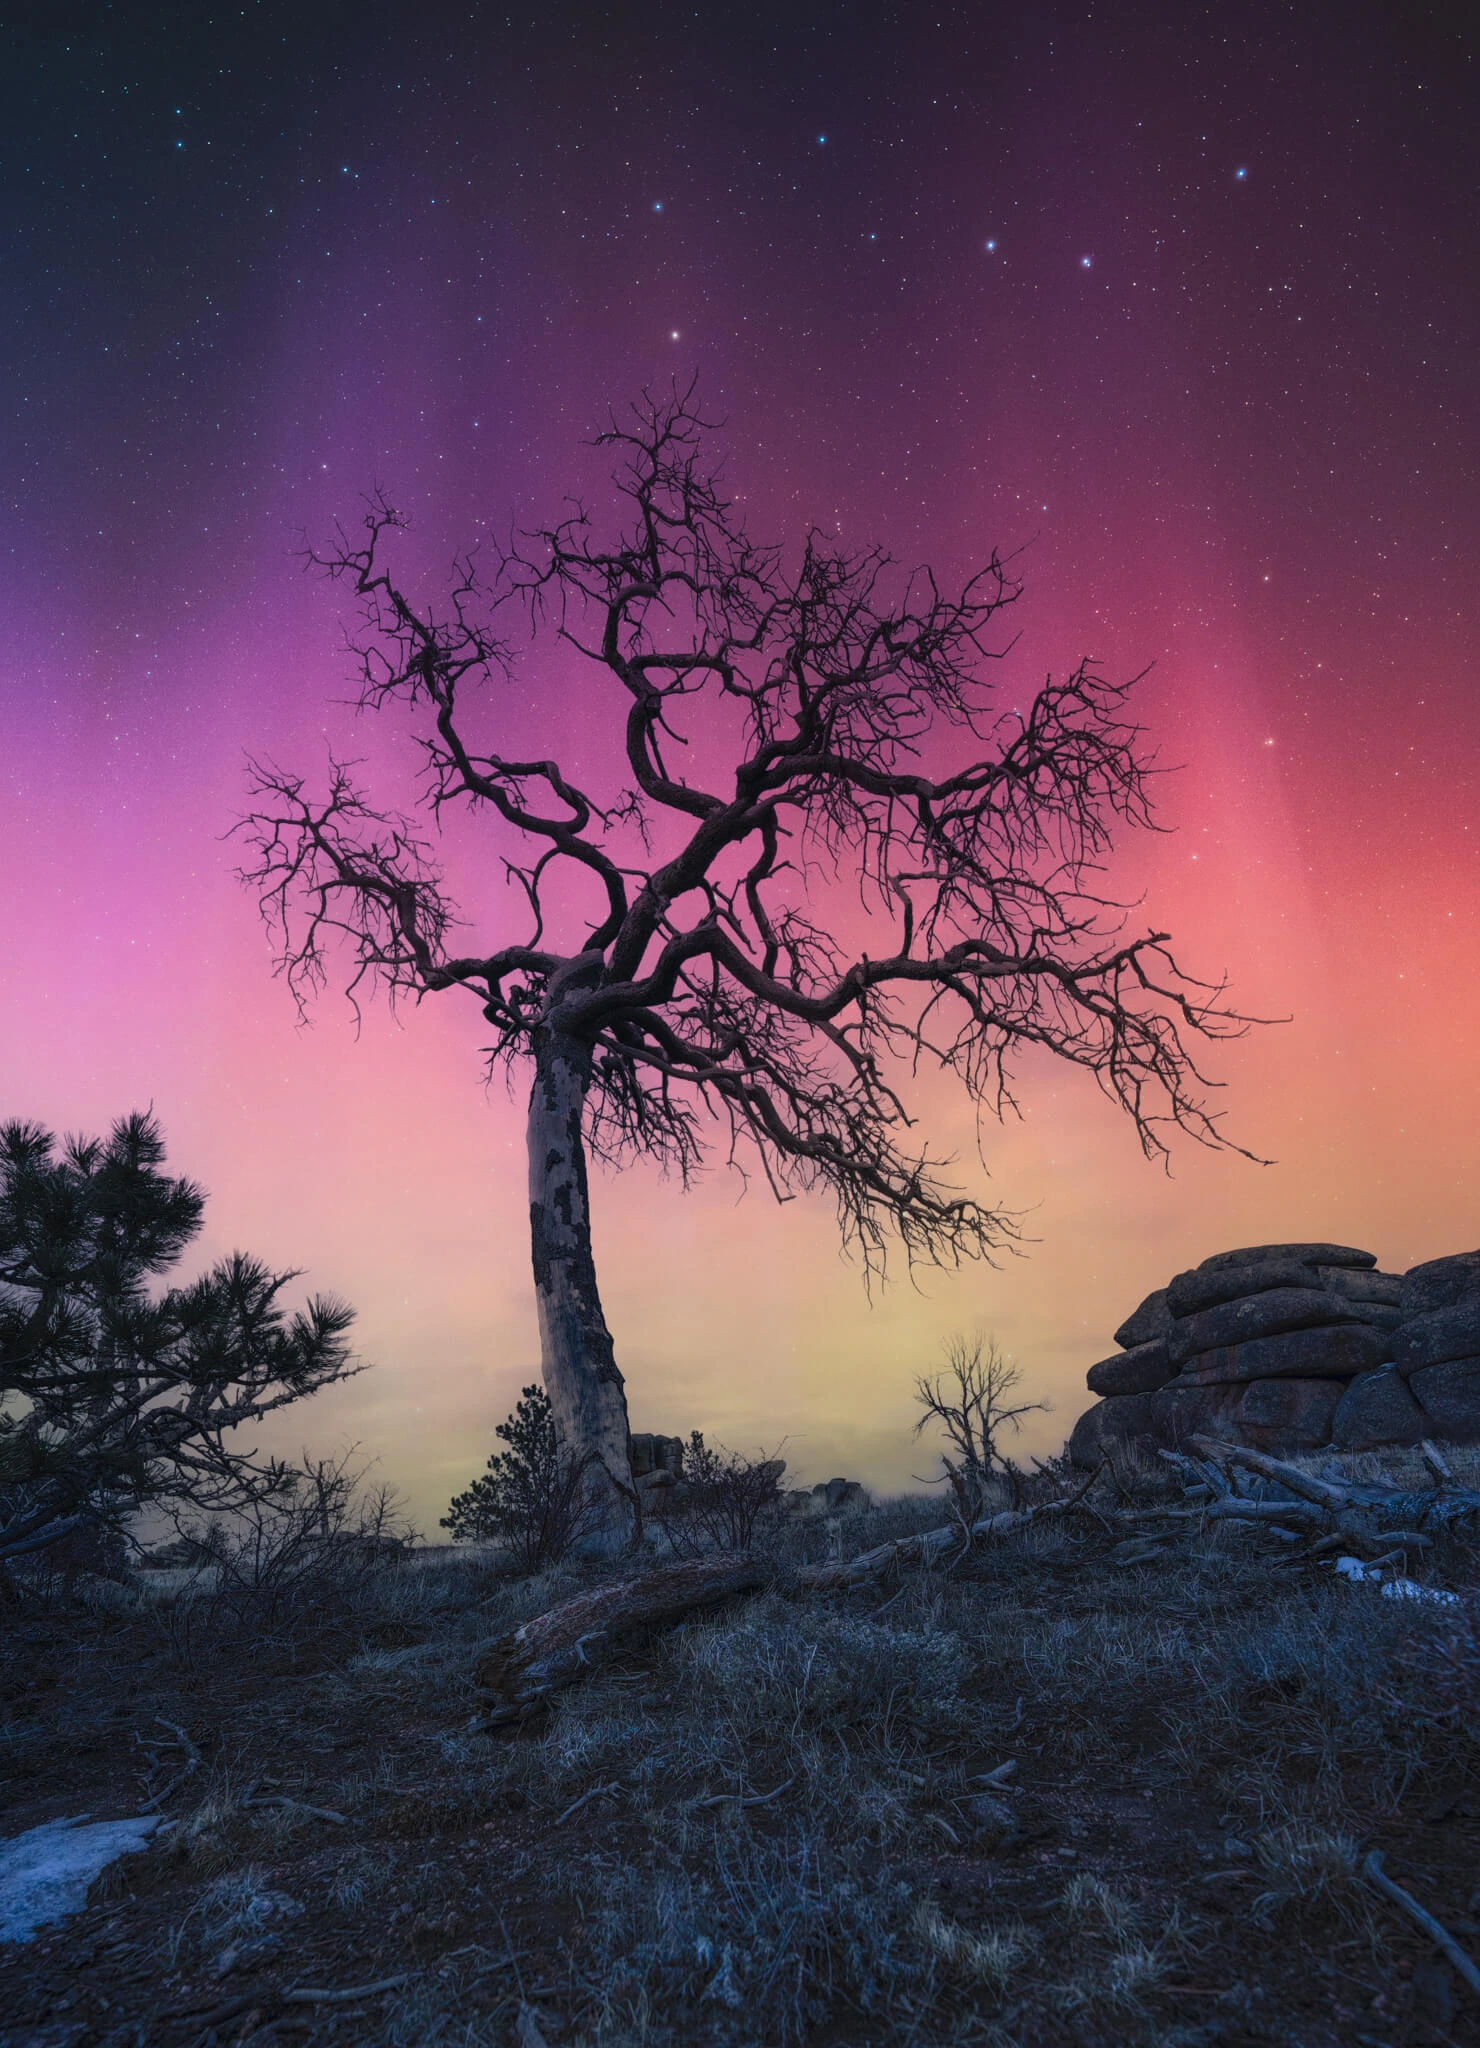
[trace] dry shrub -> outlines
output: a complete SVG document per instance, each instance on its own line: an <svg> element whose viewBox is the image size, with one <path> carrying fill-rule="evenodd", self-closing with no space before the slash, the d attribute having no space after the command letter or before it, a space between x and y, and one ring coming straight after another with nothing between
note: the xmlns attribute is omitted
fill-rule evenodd
<svg viewBox="0 0 1480 2048"><path fill-rule="evenodd" d="M903 2017L915 1990L928 1988L928 1966L909 1932L910 1892L886 1870L865 1872L842 1851L805 1832L774 1838L738 1831L717 1837L706 1871L641 1872L624 1860L593 1860L578 1893L584 1924L578 1981L599 2042L624 2038L646 2013L661 2013L667 2026L684 2017L707 2041L791 2045L841 2011Z"/></svg>
<svg viewBox="0 0 1480 2048"><path fill-rule="evenodd" d="M956 1635L936 1629L901 1629L842 1614L819 1612L798 1614L775 1596L754 1601L736 1615L681 1631L671 1643L679 1681L700 1700L719 1708L737 1731L785 1736L790 1731L859 1729L875 1733L908 1717L949 1715L967 1670L966 1652Z"/></svg>
<svg viewBox="0 0 1480 2048"><path fill-rule="evenodd" d="M1292 1910L1307 1913L1331 1910L1346 1922L1367 1925L1371 1918L1368 1894L1361 1875L1361 1851L1356 1838L1348 1832L1306 1820L1278 1826L1257 1837L1253 1847L1266 1888L1253 1900L1253 1917L1267 1926Z"/></svg>
<svg viewBox="0 0 1480 2048"><path fill-rule="evenodd" d="M1037 1936L1019 1922L975 1932L945 1918L934 1904L921 1903L911 1917L910 1927L953 1978L1000 1993L1005 1990L1012 1975L1033 1955L1039 1945Z"/></svg>
<svg viewBox="0 0 1480 2048"><path fill-rule="evenodd" d="M1072 1931L1072 1953L1075 1965L1069 1975L1045 1987L1050 2000L1067 2014L1102 2006L1125 2011L1136 2007L1193 1948L1193 1931L1179 1905L1150 1926L1146 1910L1097 1876L1084 1873L1071 1880L1060 1900L1060 1913Z"/></svg>
<svg viewBox="0 0 1480 2048"><path fill-rule="evenodd" d="M692 1558L715 1550L748 1554L759 1532L780 1516L783 1461L771 1454L754 1459L721 1447L708 1447L701 1432L693 1431L684 1460L684 1480L676 1498L658 1523L669 1546L679 1555Z"/></svg>

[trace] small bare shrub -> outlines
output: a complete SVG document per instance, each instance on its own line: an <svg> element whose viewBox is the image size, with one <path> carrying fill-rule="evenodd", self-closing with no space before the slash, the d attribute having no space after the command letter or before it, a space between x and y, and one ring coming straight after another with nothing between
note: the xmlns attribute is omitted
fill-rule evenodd
<svg viewBox="0 0 1480 2048"><path fill-rule="evenodd" d="M763 1456L757 1461L722 1447L709 1448L700 1431L693 1431L685 1457L682 1495L661 1521L669 1545L680 1555L693 1557L714 1550L748 1553L760 1526L779 1512L784 1464L778 1458Z"/></svg>
<svg viewBox="0 0 1480 2048"><path fill-rule="evenodd" d="M917 1436L933 1423L943 1430L949 1449L940 1455L956 1518L967 1530L989 1509L1004 1477L1017 1489L1019 1474L999 1446L1004 1431L1020 1429L1022 1416L1047 1410L1049 1403L1037 1401L1008 1405L1008 1397L1022 1380L1022 1369L1000 1352L995 1338L979 1330L972 1336L956 1335L945 1346L946 1371L917 1379L917 1396L923 1411L914 1431Z"/></svg>
<svg viewBox="0 0 1480 2048"><path fill-rule="evenodd" d="M285 1473L275 1492L209 1524L190 1529L189 1535L211 1559L210 1570L201 1572L192 1591L172 1605L165 1620L176 1655L188 1667L207 1643L254 1637L286 1642L309 1627L320 1631L331 1621L349 1625L355 1604L374 1581L396 1568L412 1535L395 1494L387 1487L366 1487L364 1467L354 1466L352 1450L335 1458L305 1459L301 1469Z"/></svg>

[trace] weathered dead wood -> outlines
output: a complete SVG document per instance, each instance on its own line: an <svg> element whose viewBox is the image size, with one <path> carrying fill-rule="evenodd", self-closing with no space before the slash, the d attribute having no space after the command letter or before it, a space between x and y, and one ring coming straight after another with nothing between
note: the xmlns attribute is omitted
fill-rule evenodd
<svg viewBox="0 0 1480 2048"><path fill-rule="evenodd" d="M1435 1493L1419 1497L1394 1487L1377 1488L1354 1481L1343 1483L1319 1477L1262 1452L1201 1435L1192 1439L1202 1457L1164 1450L1160 1456L1197 1483L1185 1490L1198 1496L1195 1506L1162 1510L1166 1519L1258 1524L1293 1541L1303 1536L1309 1546L1301 1555L1312 1559L1343 1548L1385 1565L1432 1544L1432 1537L1424 1528L1409 1526L1415 1520L1439 1527L1480 1515L1480 1495L1453 1488L1451 1473L1438 1453L1426 1460L1438 1483ZM1251 1498L1243 1474L1250 1474L1282 1489L1283 1499Z"/></svg>
<svg viewBox="0 0 1480 2048"><path fill-rule="evenodd" d="M302 1987L285 1990L280 1995L283 2002L291 2004L347 2004L387 1993L412 1981L416 1972L405 1972L360 1986L341 1989Z"/></svg>
<svg viewBox="0 0 1480 2048"><path fill-rule="evenodd" d="M1323 1480L1291 1464L1247 1447L1204 1436L1194 1436L1191 1441L1214 1463L1243 1469L1284 1487L1290 1492L1317 1507L1334 1511L1347 1506L1352 1498L1350 1487Z"/></svg>
<svg viewBox="0 0 1480 2048"><path fill-rule="evenodd" d="M1453 1482L1453 1473L1435 1444L1431 1440L1423 1439L1419 1447L1424 1461L1435 1478L1441 1485Z"/></svg>
<svg viewBox="0 0 1480 2048"><path fill-rule="evenodd" d="M249 1797L241 1802L243 1807L257 1808L276 1807L303 1813L311 1817L338 1825L348 1825L346 1816L334 1810L317 1807L285 1795L263 1795Z"/></svg>
<svg viewBox="0 0 1480 2048"><path fill-rule="evenodd" d="M777 1799L795 1783L795 1775L784 1780L769 1792L761 1794L722 1793L702 1798L696 1802L696 1807L700 1809L729 1805L739 1808L749 1808L766 1805Z"/></svg>
<svg viewBox="0 0 1480 2048"><path fill-rule="evenodd" d="M526 1718L556 1692L598 1669L623 1643L648 1630L672 1626L690 1614L732 1596L761 1589L771 1575L763 1564L748 1558L722 1554L673 1564L577 1595L525 1623L493 1645L475 1668L474 1680L489 1703L484 1725L494 1726Z"/></svg>
<svg viewBox="0 0 1480 2048"><path fill-rule="evenodd" d="M1408 1892L1389 1877L1383 1869L1381 1851L1368 1852L1362 1866L1363 1874L1373 1886L1406 1914L1426 1933L1473 1991L1480 1996L1480 1970L1444 1927Z"/></svg>
<svg viewBox="0 0 1480 2048"><path fill-rule="evenodd" d="M795 1584L811 1589L835 1589L867 1584L895 1569L914 1564L928 1566L989 1538L1015 1533L1033 1522L1061 1515L1080 1505L1099 1474L1095 1472L1074 1495L1024 1508L1006 1510L982 1518L971 1525L965 1542L960 1524L951 1524L887 1543L850 1559L797 1569Z"/></svg>
<svg viewBox="0 0 1480 2048"><path fill-rule="evenodd" d="M618 1781L595 1785L568 1805L556 1818L552 1824L552 1828L558 1828L585 1806L599 1798L620 1797L623 1789Z"/></svg>

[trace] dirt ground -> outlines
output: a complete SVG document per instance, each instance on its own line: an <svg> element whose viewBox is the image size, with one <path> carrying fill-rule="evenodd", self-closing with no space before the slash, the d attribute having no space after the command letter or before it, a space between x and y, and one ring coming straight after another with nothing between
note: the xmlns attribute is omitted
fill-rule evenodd
<svg viewBox="0 0 1480 2048"><path fill-rule="evenodd" d="M212 2044L833 2044L1280 2044L1287 2048L1426 2048L1480 2041L1480 2004L1424 1934L1361 1876L1368 1850L1471 1952L1480 1954L1480 1667L1471 1609L1390 1600L1313 1565L1296 1570L1256 1531L1195 1532L1129 1563L1122 1532L1086 1514L1002 1544L956 1569L844 1594L789 1591L788 1569L826 1551L820 1524L773 1537L774 1588L643 1643L522 1728L483 1732L474 1666L493 1638L599 1575L593 1567L513 1582L488 1552L415 1552L311 1610L223 1619L185 1600L105 1613L33 1594L5 1630L0 1678L1 1835L63 1816L163 1815L151 1846L105 1871L80 1915L0 1954L2 2048L207 2048ZM923 1525L918 1502L848 1518L850 1549ZM1469 1591L1475 1556L1458 1548L1432 1561L1432 1577Z"/></svg>

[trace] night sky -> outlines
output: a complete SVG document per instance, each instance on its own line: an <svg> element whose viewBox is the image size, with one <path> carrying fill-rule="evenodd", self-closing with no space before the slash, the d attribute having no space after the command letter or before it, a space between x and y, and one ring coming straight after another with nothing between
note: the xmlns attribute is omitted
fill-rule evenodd
<svg viewBox="0 0 1480 2048"><path fill-rule="evenodd" d="M1088 654L1117 676L1153 665L1134 706L1170 775L1157 786L1162 835L1124 838L1106 880L1247 1012L1294 1019L1206 1053L1229 1135L1274 1166L1176 1144L1168 1179L1084 1077L1027 1062L1021 1123L983 1129L984 1178L970 1104L944 1088L930 1098L930 1133L980 1193L1026 1211L1026 1257L894 1285L870 1304L823 1201L780 1209L719 1171L689 1193L640 1169L595 1183L597 1252L635 1427L706 1432L745 1449L785 1437L793 1475L906 1484L934 1455L909 1439L912 1381L952 1331L984 1323L1055 1406L1020 1442L1055 1449L1085 1402L1083 1375L1140 1295L1218 1248L1292 1237L1364 1245L1389 1269L1480 1244L1479 967L1480 112L1473 27L1424 7L826 6L67 6L8 14L0 76L0 418L3 429L0 1111L76 1130L153 1102L179 1169L211 1193L202 1256L240 1245L354 1301L370 1373L284 1421L279 1448L358 1440L430 1528L537 1367L519 1101L482 1087L483 1021L458 995L354 1025L332 987L301 1030L224 832L246 805L245 750L320 774L330 740L391 801L407 793L404 727L351 712L343 598L298 563L377 484L416 520L396 566L430 594L457 548L602 490L588 438L610 407L696 373L752 530L796 541L810 522L958 578L994 548L1021 549L1020 643L1000 674L1005 703ZM535 649L511 701L522 736L617 781L609 696ZM453 835L452 885L503 942L492 846Z"/></svg>

